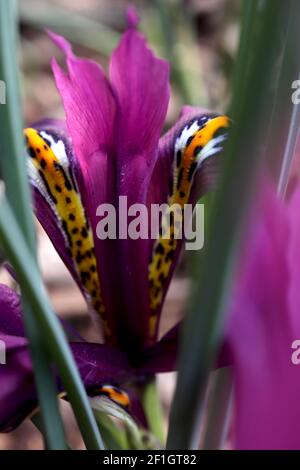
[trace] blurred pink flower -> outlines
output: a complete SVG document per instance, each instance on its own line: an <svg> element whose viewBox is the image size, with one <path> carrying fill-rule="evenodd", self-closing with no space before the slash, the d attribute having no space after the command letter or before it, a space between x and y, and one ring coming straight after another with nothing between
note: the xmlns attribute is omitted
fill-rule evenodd
<svg viewBox="0 0 300 470"><path fill-rule="evenodd" d="M299 185L288 202L283 202L278 199L275 188L269 183L265 183L260 197L255 205L255 211L250 218L249 230L243 247L240 266L230 307L227 339L231 353L231 360L233 365L235 392L235 448L240 449L300 449L300 367L292 363L292 343L300 337L300 190Z"/></svg>

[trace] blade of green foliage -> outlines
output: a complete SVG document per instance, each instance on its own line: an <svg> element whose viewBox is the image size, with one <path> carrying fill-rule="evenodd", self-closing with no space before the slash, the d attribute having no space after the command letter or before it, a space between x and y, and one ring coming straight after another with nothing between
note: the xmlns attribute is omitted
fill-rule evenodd
<svg viewBox="0 0 300 470"><path fill-rule="evenodd" d="M207 416L207 425L205 431L203 442L203 448L209 450L215 450L222 449L227 437L230 424L230 416L232 409L232 404L233 386L230 368L223 368L216 371L215 370L211 393L209 397Z"/></svg>
<svg viewBox="0 0 300 470"><path fill-rule="evenodd" d="M224 173L215 201L211 217L209 234L206 251L202 265L197 264L190 312L186 319L179 363L179 375L172 407L167 445L169 449L193 449L199 446L199 423L203 415L203 403L209 373L213 366L220 343L225 319L225 306L231 279L233 264L238 247L242 223L250 200L253 196L253 190L263 156L262 150L262 142L274 97L272 85L276 77L278 56L282 49L282 29L275 27L280 23L286 27L285 17L293 2L282 2L278 0L267 0L257 3L257 11L251 18L255 25L249 27L248 18L243 18L243 27L248 24L246 33L242 33L241 51L238 58L248 57L250 62L241 67L237 64L237 73L241 74L236 78L233 93L233 102L230 114L234 121L231 136L226 146ZM250 32L251 41L246 40ZM251 34L254 26L256 34Z"/></svg>
<svg viewBox="0 0 300 470"><path fill-rule="evenodd" d="M42 285L36 261L34 227L31 210L25 163L25 151L22 144L22 129L17 67L15 60L16 55L16 43L15 38L16 20L13 1L5 2L0 1L0 78L6 82L6 105L0 105L1 126L0 131L0 158L1 175L5 183L6 195L1 199L0 214L0 243L6 255L13 264L21 287L23 299L25 329L28 336L31 350L38 395L43 417L46 443L51 449L64 449L65 445L62 423L59 415L54 381L50 369L50 363L54 360L59 370L87 447L93 449L103 449L101 438L80 377L60 324L50 307Z"/></svg>
<svg viewBox="0 0 300 470"><path fill-rule="evenodd" d="M43 2L39 2L28 0L25 2L20 0L20 13L22 22L38 29L50 29L67 37L68 39L77 44L98 52L105 56L109 56L112 50L117 44L119 37L119 33L99 21L74 13L74 11L69 11L56 5L48 5Z"/></svg>
<svg viewBox="0 0 300 470"><path fill-rule="evenodd" d="M35 318L39 328L39 338L42 338L47 351L49 355L57 366L69 400L71 404L81 432L88 449L104 449L100 434L89 403L84 387L82 383L70 349L58 318L53 313L50 306L45 292L41 287L39 273L35 263L8 203L3 199L0 208L0 242L15 269L18 281L29 302L31 307L35 314ZM13 232L14 238L10 237Z"/></svg>
<svg viewBox="0 0 300 470"><path fill-rule="evenodd" d="M163 414L159 396L158 395L157 384L155 378L151 380L143 386L142 395L141 399L144 412L146 416L148 427L152 433L159 441L162 445L164 443L165 439L163 428Z"/></svg>
<svg viewBox="0 0 300 470"><path fill-rule="evenodd" d="M16 18L14 10L14 2L0 2L0 78L5 84L5 104L0 105L0 120L1 124L0 133L0 161L1 175L5 181L7 196L14 211L33 255L35 254L35 242L34 227L30 204L30 198L26 175L24 152L21 137L22 133L17 66L14 58L16 54L11 53L16 50L15 32L16 28ZM24 319L24 326L30 340L30 348L34 369L39 402L41 407L45 432L44 437L47 447L53 449L65 449L63 427L59 413L55 386L50 366L50 359L46 352L29 302L24 291L23 301ZM14 239L14 232L9 235Z"/></svg>

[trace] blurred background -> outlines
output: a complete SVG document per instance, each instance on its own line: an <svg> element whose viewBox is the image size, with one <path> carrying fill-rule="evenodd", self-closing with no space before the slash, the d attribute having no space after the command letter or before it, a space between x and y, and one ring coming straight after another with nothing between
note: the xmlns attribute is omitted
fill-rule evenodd
<svg viewBox="0 0 300 470"><path fill-rule="evenodd" d="M106 69L110 55L126 26L125 12L128 4L135 4L141 18L140 28L146 35L150 45L158 55L170 61L172 93L166 125L166 129L174 123L183 104L203 106L218 111L226 110L230 97L229 93L232 73L239 38L239 0L139 0L133 1L117 0L19 0L20 40L18 55L20 63L24 121L26 125L45 117L65 117L50 69L50 58L54 56L61 60L60 54L44 32L48 28L63 35L73 43L75 54L95 59ZM99 339L86 311L86 307L79 291L48 239L37 224L39 258L43 276L55 311L74 325L85 339L95 341ZM161 334L176 322L183 312L189 288L189 279L184 255L170 289L164 309ZM0 435L0 449L42 449L41 437L30 422L25 422L13 433ZM69 441L72 448L83 448L75 422L67 404L63 404L65 418L67 423ZM159 377L159 386L164 408L167 414L174 385L174 378L171 373ZM0 281L12 286L13 281L2 266L0 270Z"/></svg>

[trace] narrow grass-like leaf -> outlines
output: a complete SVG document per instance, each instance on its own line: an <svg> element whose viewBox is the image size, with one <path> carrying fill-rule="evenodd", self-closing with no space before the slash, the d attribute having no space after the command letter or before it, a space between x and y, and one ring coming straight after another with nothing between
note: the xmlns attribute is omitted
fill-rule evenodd
<svg viewBox="0 0 300 470"><path fill-rule="evenodd" d="M279 179L278 188L278 193L281 198L284 198L287 187L293 160L295 155L300 129L300 108L298 104L295 104L293 110L292 116L289 129L288 137L284 154L281 171Z"/></svg>
<svg viewBox="0 0 300 470"><path fill-rule="evenodd" d="M279 0L267 0L258 3L257 13L251 21L255 21L256 33L253 42L243 41L244 49L239 57L246 55L252 59L244 84L244 74L236 79L231 114L234 124L225 152L224 176L220 184L211 217L207 249L202 266L198 266L198 274L194 284L191 309L186 319L179 365L179 374L171 414L168 441L168 449L193 449L199 446L199 423L203 413L203 400L209 373L213 366L221 339L225 318L225 306L231 278L233 264L238 247L241 229L250 199L253 195L254 184L263 156L261 149L265 127L270 114L270 87L273 82L278 55L281 51L281 32L274 25L283 20L291 2L283 3Z"/></svg>
<svg viewBox="0 0 300 470"><path fill-rule="evenodd" d="M163 414L159 396L158 395L156 380L154 378L143 386L141 401L142 400L143 409L145 413L149 430L151 431L154 436L158 439L161 444L163 444L165 440L163 429Z"/></svg>
<svg viewBox="0 0 300 470"><path fill-rule="evenodd" d="M222 449L226 439L230 423L230 417L232 409L232 404L233 386L231 372L230 368L223 368L216 371L213 382L208 404L207 419L206 418L207 424L205 431L203 442L203 448L209 450L215 450Z"/></svg>
<svg viewBox="0 0 300 470"><path fill-rule="evenodd" d="M22 134L22 125L17 64L15 58L17 54L16 47L16 24L17 18L14 11L15 1L10 2L0 2L0 79L4 81L6 92L5 100L6 104L0 105L1 136L0 143L0 164L2 177L5 181L7 196L21 226L25 236L33 252L34 252L35 242L34 228L32 220L29 189L26 174L25 155L23 143L21 138Z"/></svg>
<svg viewBox="0 0 300 470"><path fill-rule="evenodd" d="M181 96L183 103L193 105L197 103L197 99L203 98L201 88L201 74L199 73L200 63L195 49L193 73L187 73L184 67L184 53L180 47L180 39L178 35L179 28L186 29L187 34L189 34L193 44L195 40L193 36L193 23L183 14L181 2L176 1L171 3L164 0L154 0L154 4L159 22L161 27L161 40L165 55L171 66L171 77L174 85L177 89ZM193 52L189 50L190 55Z"/></svg>
<svg viewBox="0 0 300 470"><path fill-rule="evenodd" d="M20 2L20 10L21 20L25 23L37 29L50 29L58 33L63 35L76 44L90 49L97 52L101 52L102 55L109 56L113 48L116 46L119 39L119 33L100 22L84 16L77 14L73 11L62 8L56 5L51 4L51 6L41 2L36 3L35 1L29 0Z"/></svg>
<svg viewBox="0 0 300 470"><path fill-rule="evenodd" d="M286 34L282 34L282 39L284 46L282 49L282 53L278 58L278 65L279 70L278 79L273 85L276 90L275 100L273 108L271 112L267 133L266 155L268 159L268 164L276 181L281 180L279 186L280 186L279 193L283 193L286 182L292 163L291 150L293 146L292 142L296 140L295 128L299 127L296 122L299 118L297 110L292 101L292 94L294 91L292 87L293 82L299 77L300 63L300 55L298 51L299 25L300 2L297 0L293 0L291 4L292 7L289 16L289 26ZM292 132L291 125L293 123L294 132ZM288 144L289 150L286 149Z"/></svg>
<svg viewBox="0 0 300 470"><path fill-rule="evenodd" d="M0 207L0 242L13 265L15 269L21 288L26 294L31 307L35 314L35 318L39 328L39 337L44 339L44 343L48 353L57 366L69 400L71 404L84 440L88 449L104 449L100 434L88 400L87 396L65 336L58 319L53 313L50 307L46 294L40 287L40 280L38 271L32 255L26 244L26 242L10 207L6 200L2 200ZM14 233L14 240L13 240L10 233Z"/></svg>
<svg viewBox="0 0 300 470"><path fill-rule="evenodd" d="M15 2L2 2L0 4L0 79L4 81L6 94L5 99L5 104L0 105L0 119L1 123L0 134L0 162L1 174L5 181L7 196L17 218L33 257L33 263L35 263L35 243L34 226L31 211L29 190L26 176L25 157L23 160L24 151L21 138L22 132L17 66L14 58L16 54L11 53L16 50L15 33L16 29ZM30 349L35 372L36 385L44 422L45 435L44 436L47 447L53 449L65 449L62 421L59 414L55 386L50 365L50 359L44 347L43 342L29 302L25 291L23 297L24 323L25 329L30 340ZM14 233L10 232L10 238L14 240Z"/></svg>
<svg viewBox="0 0 300 470"><path fill-rule="evenodd" d="M59 357L56 363L59 369L63 369L62 374L70 400L73 405L75 414L82 429L83 436L88 447L96 449L103 448L99 433L75 364L57 319L49 307L47 298L41 287L41 282L35 258L35 245L34 226L31 211L29 192L26 174L25 153L22 143L22 131L17 68L10 52L16 48L14 34L15 28L13 7L15 2L0 2L0 18L1 24L0 35L0 70L7 87L7 105L0 107L2 125L1 131L1 172L5 180L7 196L10 202L10 206L5 201L1 203L0 239L5 252L14 265L22 290L24 301L24 316L25 328L29 337L33 363L37 381L38 394L43 416L46 442L50 448L65 448L64 436L57 405L56 391L50 371L50 361Z"/></svg>
<svg viewBox="0 0 300 470"><path fill-rule="evenodd" d="M129 446L125 429L122 428L115 423L110 416L103 412L94 409L94 414L97 422L101 430L101 434L108 450L128 450Z"/></svg>

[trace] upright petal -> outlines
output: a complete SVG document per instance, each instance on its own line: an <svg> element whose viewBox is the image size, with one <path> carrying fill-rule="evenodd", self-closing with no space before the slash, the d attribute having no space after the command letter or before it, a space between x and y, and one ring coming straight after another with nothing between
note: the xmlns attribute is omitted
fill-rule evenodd
<svg viewBox="0 0 300 470"><path fill-rule="evenodd" d="M32 159L37 153L37 148L34 149L33 142L25 129L25 138L27 142L27 148L29 156L27 164L29 180L33 191L34 211L40 223L46 232L50 240L80 288L82 288L82 284L74 266L74 263L69 248L66 243L60 222L51 202L51 197L49 198L37 169L33 166ZM72 151L71 142L66 129L65 121L50 119L44 119L32 125L32 128L39 132L41 139L44 133L43 141L47 146L46 141L51 145L49 138L54 142L59 143L60 150L56 152L57 158L61 160L65 156L67 160L67 164L72 168L72 172L76 172L75 168L77 164ZM39 148L39 153L42 151Z"/></svg>
<svg viewBox="0 0 300 470"><path fill-rule="evenodd" d="M96 230L97 222L96 211L98 206L103 203L113 203L115 191L114 150L114 135L116 108L116 101L109 83L101 67L91 60L78 59L73 53L69 44L65 39L53 33L49 33L54 42L61 48L66 57L67 73L62 70L54 59L52 65L57 86L62 98L66 114L68 131L71 137L75 155L79 163L80 171L78 178L79 189L91 224L94 238L97 267L103 293L103 301L108 312L112 312L111 278L108 274L114 264L114 250L108 240L102 241L97 238Z"/></svg>
<svg viewBox="0 0 300 470"><path fill-rule="evenodd" d="M163 303L182 245L183 238L182 225L185 205L190 204L194 205L200 196L209 190L215 187L218 174L221 167L220 154L223 149L223 143L227 136L229 121L227 117L196 108L189 107L182 112L182 116L174 127L160 140L159 155L151 180L148 196L148 203L162 204L167 203L171 209L166 211L161 224L161 232L149 255L150 261L149 270L151 314L149 324L150 338L155 339L157 335L161 310ZM167 230L171 231L170 236L166 236Z"/></svg>
<svg viewBox="0 0 300 470"><path fill-rule="evenodd" d="M129 28L112 56L110 67L110 74L111 82L117 96L119 105L116 133L117 173L117 195L127 196L128 207L137 202L146 204L149 181L157 156L157 147L167 110L169 95L169 69L167 63L155 57L148 47L144 38L136 29L136 21L130 21ZM118 321L120 341L127 350L133 350L142 347L147 337L147 326L149 310L147 279L149 244L150 240L121 240L118 244L119 268L118 275L121 279L122 291L120 295L120 317Z"/></svg>
<svg viewBox="0 0 300 470"><path fill-rule="evenodd" d="M78 188L77 177L81 174L78 162L72 150L71 143L66 133L62 130L62 126L57 127L56 123L49 123L50 127L42 127L28 128L24 131L27 143L29 179L34 190L34 197L36 213L55 247L81 289L87 301L90 311L95 313L95 318L103 320L104 334L109 337L108 317L104 306L97 268L98 264L95 255L94 237L90 226L90 222Z"/></svg>
<svg viewBox="0 0 300 470"><path fill-rule="evenodd" d="M205 108L198 107L184 106L181 110L179 117L175 124L160 138L159 143L158 157L151 178L148 194L149 202L152 202L160 204L167 202L173 182L173 168L175 156L175 142L178 137L186 126L188 126L191 122L196 121L206 116L212 116L215 114Z"/></svg>

